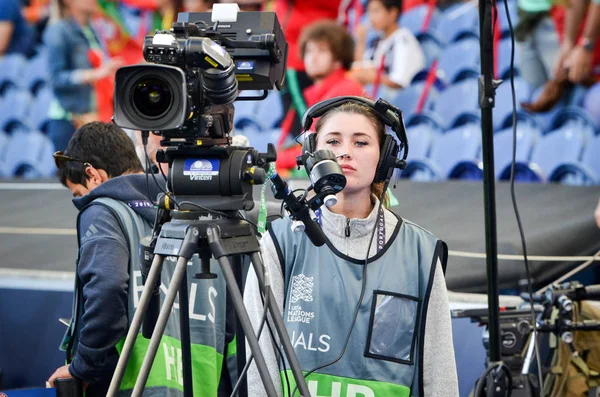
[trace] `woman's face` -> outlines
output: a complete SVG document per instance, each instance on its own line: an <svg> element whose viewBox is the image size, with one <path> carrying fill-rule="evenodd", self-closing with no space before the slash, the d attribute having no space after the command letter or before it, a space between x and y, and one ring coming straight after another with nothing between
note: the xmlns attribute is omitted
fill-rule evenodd
<svg viewBox="0 0 600 397"><path fill-rule="evenodd" d="M331 115L324 123L318 133L316 145L318 149L328 149L337 155L346 154L342 157L338 157L338 162L341 166L347 180L345 192L352 193L364 190L369 190L373 181L380 154L380 144L378 134L372 121L363 115L352 113L339 112Z"/></svg>
<svg viewBox="0 0 600 397"><path fill-rule="evenodd" d="M387 28L397 22L398 17L397 12L393 9L389 10L385 8L383 4L379 1L375 0L370 0L367 7L368 17L372 26L374 30L383 31L387 29Z"/></svg>

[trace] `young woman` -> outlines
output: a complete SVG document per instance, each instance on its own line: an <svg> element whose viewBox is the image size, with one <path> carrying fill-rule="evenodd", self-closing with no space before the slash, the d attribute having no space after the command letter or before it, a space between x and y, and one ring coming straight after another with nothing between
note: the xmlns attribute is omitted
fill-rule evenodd
<svg viewBox="0 0 600 397"><path fill-rule="evenodd" d="M315 129L317 149L329 149L336 154L347 179L347 184L338 196L338 203L329 209L322 206L318 220L329 242L321 247L314 246L305 235L291 232L289 218L274 221L262 239L263 255L276 301L281 309L289 336L304 373L319 368L306 378L312 396L338 395L357 396L459 396L452 337L449 307L443 271L447 251L444 243L417 225L402 218L380 205L386 183L374 181L385 131L381 117L372 107L350 101L329 110L318 119ZM267 331L262 334L261 345L273 379L282 379L283 390L294 389L293 376L279 363ZM245 301L256 330L263 314L261 294L255 274L251 269L246 284ZM249 395L265 395L256 367L251 367L248 380Z"/></svg>

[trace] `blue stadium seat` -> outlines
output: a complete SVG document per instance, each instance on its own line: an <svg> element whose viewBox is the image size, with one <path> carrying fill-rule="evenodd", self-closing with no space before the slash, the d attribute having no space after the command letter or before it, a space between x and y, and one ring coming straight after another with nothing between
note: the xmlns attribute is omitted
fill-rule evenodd
<svg viewBox="0 0 600 397"><path fill-rule="evenodd" d="M510 31L504 3L500 2L497 6L498 12L498 17L500 25L501 34L503 38L510 36ZM513 29L515 28L519 19L517 11L517 1L507 1L510 15L510 18Z"/></svg>
<svg viewBox="0 0 600 397"><path fill-rule="evenodd" d="M512 125L512 110L513 112L512 96L510 80L506 80L496 89L496 97L495 106L493 110L493 115L494 129L499 130L504 127ZM531 96L531 87L524 79L515 77L514 81L517 112L521 109L520 102L528 102Z"/></svg>
<svg viewBox="0 0 600 397"><path fill-rule="evenodd" d="M0 129L10 132L17 128L26 128L27 124L27 120L26 120L32 99L31 94L25 90L10 90L0 103Z"/></svg>
<svg viewBox="0 0 600 397"><path fill-rule="evenodd" d="M478 77L480 66L480 44L478 39L469 38L447 45L442 51L439 57L438 70L438 77L450 84L465 79Z"/></svg>
<svg viewBox="0 0 600 397"><path fill-rule="evenodd" d="M508 172L512 161L513 137L513 128L507 128L494 134L494 165L496 177L500 179L503 174ZM516 136L517 140L516 145L516 154L515 158L516 162L529 163L534 146L541 136L540 131L531 125L523 124L518 124L517 132Z"/></svg>
<svg viewBox="0 0 600 397"><path fill-rule="evenodd" d="M574 106L566 106L558 111L553 118L550 125L550 130L563 129L569 129L577 133L583 134L585 140L591 139L598 134L600 130L598 128L590 115L582 108Z"/></svg>
<svg viewBox="0 0 600 397"><path fill-rule="evenodd" d="M32 129L46 132L46 127L49 120L48 115L51 102L55 98L51 88L45 87L38 92L30 106L29 113L27 118L28 126Z"/></svg>
<svg viewBox="0 0 600 397"><path fill-rule="evenodd" d="M6 147L8 143L9 139L8 135L3 131L0 130L0 177L5 177L9 176L4 174L4 159L6 151Z"/></svg>
<svg viewBox="0 0 600 397"><path fill-rule="evenodd" d="M403 111L404 120L408 120L411 116L415 114L418 102L423 92L425 86L425 82L417 82L406 88L399 91L399 93L389 102ZM431 86L429 90L427 98L423 107L422 111L426 111L439 95L436 86Z"/></svg>
<svg viewBox="0 0 600 397"><path fill-rule="evenodd" d="M552 131L551 125L553 120L556 115L566 104L566 99L562 98L556 106L552 109L546 112L542 113L537 113L531 114L536 120L542 131L547 132ZM532 93L530 101L535 102L539 98L544 88L545 87L541 86Z"/></svg>
<svg viewBox="0 0 600 397"><path fill-rule="evenodd" d="M425 56L426 62L426 68L429 68L434 60L440 56L442 47L442 43L440 39L434 33L428 32L421 32L416 35L417 40L418 40L423 51Z"/></svg>
<svg viewBox="0 0 600 397"><path fill-rule="evenodd" d="M446 129L471 122L478 122L480 118L480 110L478 102L478 91L477 80L473 79L469 79L450 86L440 93L436 100L432 112L423 112L428 114L433 113L434 117L443 121L442 129Z"/></svg>
<svg viewBox="0 0 600 397"><path fill-rule="evenodd" d="M435 140L442 132L440 127L437 121L429 117L418 115L410 119L407 119L407 135L409 147L408 159L414 158L419 159L428 158L432 145Z"/></svg>
<svg viewBox="0 0 600 397"><path fill-rule="evenodd" d="M402 13L399 20L399 23L401 27L409 29L412 33L416 35L422 31L423 23L429 11L429 7L426 3L422 5L416 6L407 11ZM437 8L433 10L433 12L429 24L428 30L435 29L438 23L441 14Z"/></svg>
<svg viewBox="0 0 600 397"><path fill-rule="evenodd" d="M445 10L440 17L436 30L437 34L447 42L445 43L451 43L467 37L479 38L479 20L478 9L476 3L470 2L462 2Z"/></svg>
<svg viewBox="0 0 600 397"><path fill-rule="evenodd" d="M556 167L552 172L549 179L553 182L558 182L563 184L578 185L589 185L600 184L600 155L600 136L596 136L589 141L584 150L582 158L580 162L561 164Z"/></svg>
<svg viewBox="0 0 600 397"><path fill-rule="evenodd" d="M600 127L600 83L597 83L588 89L583 101L583 107L588 113L590 115L596 126Z"/></svg>
<svg viewBox="0 0 600 397"><path fill-rule="evenodd" d="M570 125L566 125L543 136L537 143L533 149L530 162L526 164L521 162L518 163L519 169L523 171L527 170L532 173L538 175L540 181L548 181L551 174L560 164L571 163L578 163L582 155L586 140L585 134L577 129L573 129ZM506 172L501 175L501 179L509 179L510 173Z"/></svg>
<svg viewBox="0 0 600 397"><path fill-rule="evenodd" d="M32 58L27 62L25 71L20 86L23 88L28 90L35 95L43 88L50 86L50 78L48 64L49 60L47 51L41 51L39 54Z"/></svg>
<svg viewBox="0 0 600 397"><path fill-rule="evenodd" d="M20 82L25 72L27 62L25 57L20 54L11 54L0 57L0 96L4 96L7 91L20 86Z"/></svg>
<svg viewBox="0 0 600 397"><path fill-rule="evenodd" d="M481 144L481 134L479 126L470 124L446 132L437 136L432 145L429 158L411 159L401 177L413 179L428 178L427 180L462 179L481 179L482 175L482 171L480 166Z"/></svg>
<svg viewBox="0 0 600 397"><path fill-rule="evenodd" d="M4 164L4 174L10 176L19 177L27 179L34 179L53 176L56 170L52 155L54 151L53 143L45 135L38 131L16 131L12 133L6 148Z"/></svg>
<svg viewBox="0 0 600 397"><path fill-rule="evenodd" d="M283 105L282 105L279 92L273 91L269 91L267 98L260 101L255 100L249 101L236 101L234 105L235 109L234 118L234 125L239 128L238 124L244 120L251 119L259 126L261 130L265 130L273 128L281 121L284 116L283 111ZM240 96L253 96L262 95L262 91L245 91Z"/></svg>
<svg viewBox="0 0 600 397"><path fill-rule="evenodd" d="M505 79L507 82L510 77L511 46L511 41L510 37L501 40L498 44L498 50L497 54L498 58L498 75L501 79ZM514 75L519 76L519 54L515 48L514 70L515 68ZM515 44L516 47L516 41Z"/></svg>

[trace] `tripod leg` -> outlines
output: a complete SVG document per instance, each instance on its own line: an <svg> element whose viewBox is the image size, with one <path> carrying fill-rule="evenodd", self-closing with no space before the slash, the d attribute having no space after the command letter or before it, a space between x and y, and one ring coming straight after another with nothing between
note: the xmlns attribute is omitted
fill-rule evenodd
<svg viewBox="0 0 600 397"><path fill-rule="evenodd" d="M184 276L187 271L187 265L188 259L180 256L178 259L177 264L170 283L165 300L161 309L146 355L144 359L133 391L132 396L141 396L148 378L155 357L163 334L167 324L172 307Z"/></svg>
<svg viewBox="0 0 600 397"><path fill-rule="evenodd" d="M286 357L288 361L297 386L301 396L309 397L310 393L307 386L306 381L302 373L301 367L293 348L283 321L282 315L271 289L268 289L269 299L269 310ZM265 283L263 269L263 263L259 254L254 252L251 256L251 260L258 280L260 289L264 291Z"/></svg>
<svg viewBox="0 0 600 397"><path fill-rule="evenodd" d="M138 307L136 310L127 334L122 351L120 356L108 390L107 396L111 397L117 394L135 343L147 309L149 304L153 289L160 275L165 256L156 254L154 257L149 274L142 292Z"/></svg>
<svg viewBox="0 0 600 397"><path fill-rule="evenodd" d="M241 324L255 359L259 373L263 382L268 397L277 397L277 393L268 372L267 366L259 346L257 337L254 332L247 312L243 303L243 298L237 284L227 256L221 256L218 260L220 266L224 277ZM214 228L206 230L211 241L211 235L210 230L214 236Z"/></svg>

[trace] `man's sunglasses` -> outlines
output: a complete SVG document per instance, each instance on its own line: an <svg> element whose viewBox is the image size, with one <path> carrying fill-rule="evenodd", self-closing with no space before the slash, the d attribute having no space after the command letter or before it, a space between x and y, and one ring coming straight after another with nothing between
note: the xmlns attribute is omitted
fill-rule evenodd
<svg viewBox="0 0 600 397"><path fill-rule="evenodd" d="M76 162L81 163L83 164L85 168L90 167L94 168L93 167L90 163L82 160L65 155L63 151L58 151L53 154L53 157L56 165L59 169L66 164L72 162Z"/></svg>

